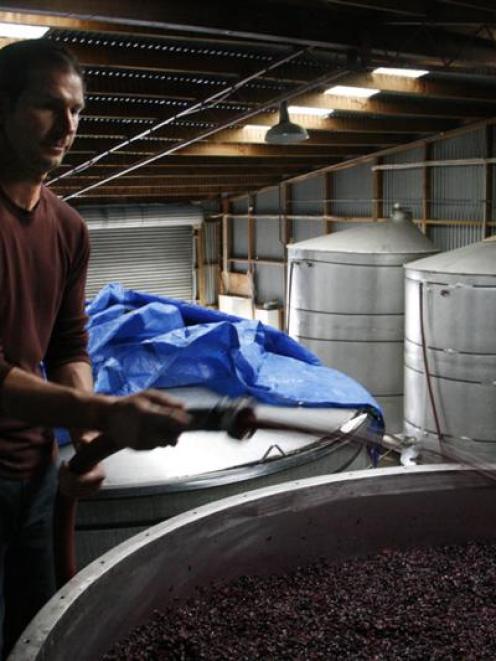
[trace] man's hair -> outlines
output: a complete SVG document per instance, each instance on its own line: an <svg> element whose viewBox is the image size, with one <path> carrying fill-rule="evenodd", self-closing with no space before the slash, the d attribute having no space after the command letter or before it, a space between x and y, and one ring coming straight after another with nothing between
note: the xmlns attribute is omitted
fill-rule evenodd
<svg viewBox="0 0 496 661"><path fill-rule="evenodd" d="M84 84L83 70L75 56L58 43L43 39L32 39L12 43L0 49L0 95L9 99L12 103L16 102L29 83L33 70L54 69L70 70L77 74Z"/></svg>

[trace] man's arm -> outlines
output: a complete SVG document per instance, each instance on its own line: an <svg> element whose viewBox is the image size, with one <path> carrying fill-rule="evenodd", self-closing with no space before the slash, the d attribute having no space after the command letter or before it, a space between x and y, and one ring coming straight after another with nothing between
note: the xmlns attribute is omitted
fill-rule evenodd
<svg viewBox="0 0 496 661"><path fill-rule="evenodd" d="M91 366L87 361L77 361L64 364L53 370L48 375L49 381L65 386L68 386L84 392L93 393L93 378ZM74 428L70 430L71 432L71 438L75 448L78 449L80 443L89 442L96 432Z"/></svg>
<svg viewBox="0 0 496 661"><path fill-rule="evenodd" d="M8 373L3 382L0 394L2 413L7 416L18 419L37 426L60 426L70 428L90 428L101 429L104 425L105 411L111 403L111 399L96 395L86 390L81 390L65 385L45 381L41 378L14 366Z"/></svg>
<svg viewBox="0 0 496 661"><path fill-rule="evenodd" d="M64 494L77 498L88 497L99 489L105 478L105 472L101 464L96 465L90 470L78 476L68 469L66 464L62 463L59 473L59 485ZM61 385L72 387L85 392L93 392L93 379L91 367L86 361L77 361L62 365L48 374L49 380ZM70 433L73 446L77 451L84 443L89 443L100 433L96 431L73 428Z"/></svg>
<svg viewBox="0 0 496 661"><path fill-rule="evenodd" d="M106 396L80 390L69 386L48 382L34 375L14 367L6 375L0 388L0 408L3 415L21 420L36 426L76 428L84 430L96 430L104 432L112 439L117 448L129 447L139 450L145 450L159 446L175 444L180 433L188 426L189 418L182 402L156 390L148 390L124 397Z"/></svg>
<svg viewBox="0 0 496 661"><path fill-rule="evenodd" d="M62 365L52 370L48 375L49 380L56 383L88 392L93 392L93 379L91 365L86 361L74 361Z"/></svg>

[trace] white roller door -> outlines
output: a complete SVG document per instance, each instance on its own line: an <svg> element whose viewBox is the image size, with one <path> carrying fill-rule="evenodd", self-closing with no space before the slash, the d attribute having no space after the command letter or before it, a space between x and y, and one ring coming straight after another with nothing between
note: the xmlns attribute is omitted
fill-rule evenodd
<svg viewBox="0 0 496 661"><path fill-rule="evenodd" d="M191 301L193 297L193 231L191 226L172 227L108 230L96 230L90 231L92 249L87 280L87 296L92 297L106 284L113 282L120 282L124 287Z"/></svg>
<svg viewBox="0 0 496 661"><path fill-rule="evenodd" d="M93 207L80 210L88 225L91 242L91 254L87 282L87 297L91 298L105 285L111 282L119 282L123 287L190 301L195 299L194 267L195 263L193 231L202 221L197 210L193 215L189 206L184 213L174 205L171 214L167 205L133 206L116 206L114 207Z"/></svg>

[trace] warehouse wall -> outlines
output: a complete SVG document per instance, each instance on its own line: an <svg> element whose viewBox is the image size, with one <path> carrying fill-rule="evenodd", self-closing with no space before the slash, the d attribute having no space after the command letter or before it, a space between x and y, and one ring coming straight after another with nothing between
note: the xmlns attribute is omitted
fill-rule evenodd
<svg viewBox="0 0 496 661"><path fill-rule="evenodd" d="M237 258L235 262L224 261L224 267L239 272L253 271L255 286L255 303L276 299L283 303L285 287L284 240L291 243L371 222L389 216L396 202L411 209L415 222L441 251L454 249L496 234L495 187L494 164L480 160L494 157L495 127L488 123L471 129L459 130L403 148L385 151L345 165L333 166L317 173L295 178L275 187L247 196L239 197L224 205L222 223L230 225L231 245L226 247L224 256Z"/></svg>

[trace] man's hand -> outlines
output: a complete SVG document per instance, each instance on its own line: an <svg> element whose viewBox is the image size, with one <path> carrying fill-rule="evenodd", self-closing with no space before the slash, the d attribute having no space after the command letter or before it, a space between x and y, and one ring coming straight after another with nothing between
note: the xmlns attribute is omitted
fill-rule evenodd
<svg viewBox="0 0 496 661"><path fill-rule="evenodd" d="M148 450L160 446L175 445L180 434L187 428L190 418L182 402L157 390L150 389L130 396L115 398L107 412L106 418L105 431L120 449L127 447L137 450Z"/></svg>
<svg viewBox="0 0 496 661"><path fill-rule="evenodd" d="M70 470L65 462L61 464L59 471L59 488L64 495L74 499L88 497L97 492L106 477L102 464L97 464L89 471L81 475L78 475Z"/></svg>

